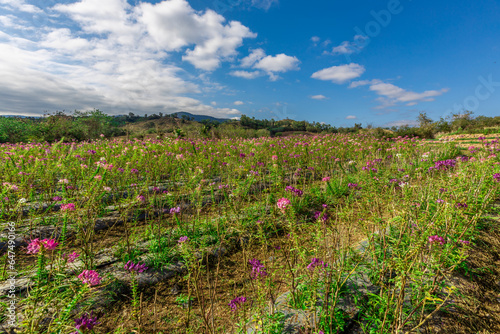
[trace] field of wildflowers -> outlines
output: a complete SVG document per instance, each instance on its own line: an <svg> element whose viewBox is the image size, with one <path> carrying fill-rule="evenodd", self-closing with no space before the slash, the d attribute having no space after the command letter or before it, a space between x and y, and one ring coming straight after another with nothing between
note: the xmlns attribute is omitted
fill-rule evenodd
<svg viewBox="0 0 500 334"><path fill-rule="evenodd" d="M246 139L225 139L99 140L77 143L2 144L0 148L1 190L1 280L0 321L7 332L9 327L21 333L215 333L414 333L447 309L453 308L458 291L451 278L456 273L467 272L467 257L475 242L484 218L500 195L500 164L498 139L483 139L482 146L463 151L452 143L431 143L415 138L376 138L366 134L330 134L326 135Z"/></svg>

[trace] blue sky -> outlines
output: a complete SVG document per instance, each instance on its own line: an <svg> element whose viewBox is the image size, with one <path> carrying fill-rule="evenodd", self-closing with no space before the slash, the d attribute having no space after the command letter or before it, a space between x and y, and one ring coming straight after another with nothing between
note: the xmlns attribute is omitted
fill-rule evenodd
<svg viewBox="0 0 500 334"><path fill-rule="evenodd" d="M477 115L497 116L500 103L500 4L492 0L419 1L401 0L376 1L354 0L350 1L204 0L129 1L123 0L88 0L70 1L0 0L0 114L40 115L45 112L99 109L110 114L137 114L170 113L180 111L230 118L245 114L251 117L315 121L340 126L358 124L380 126L412 124L421 110L435 120L470 109Z"/></svg>

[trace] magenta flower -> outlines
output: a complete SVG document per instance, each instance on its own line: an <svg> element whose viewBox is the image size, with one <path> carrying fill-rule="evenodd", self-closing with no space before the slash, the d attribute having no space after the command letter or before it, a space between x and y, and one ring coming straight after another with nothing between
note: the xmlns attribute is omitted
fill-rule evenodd
<svg viewBox="0 0 500 334"><path fill-rule="evenodd" d="M259 277L263 277L267 276L267 273L265 268L263 264L257 259L251 259L253 260L249 260L249 264L253 265L252 266L251 278L254 279L258 279Z"/></svg>
<svg viewBox="0 0 500 334"><path fill-rule="evenodd" d="M149 268L144 264L141 264L140 262L136 264L131 261L129 261L125 264L124 268L130 272L136 272L140 273L145 271Z"/></svg>
<svg viewBox="0 0 500 334"><path fill-rule="evenodd" d="M328 212L315 211L314 216L314 218L317 222L318 220L320 221L327 224L329 217L327 213Z"/></svg>
<svg viewBox="0 0 500 334"><path fill-rule="evenodd" d="M494 175L493 173L493 178L494 178L496 182L500 182L500 173L495 173Z"/></svg>
<svg viewBox="0 0 500 334"><path fill-rule="evenodd" d="M188 237L187 236L183 236L179 238L178 243L181 244L182 244L188 240Z"/></svg>
<svg viewBox="0 0 500 334"><path fill-rule="evenodd" d="M49 250L54 250L58 245L58 243L53 239L46 239L40 240L37 238L31 241L27 247L27 253L30 254L36 254L40 251L42 246L46 249Z"/></svg>
<svg viewBox="0 0 500 334"><path fill-rule="evenodd" d="M278 207L282 212L284 214L286 209L291 203L292 202L288 199L286 198L282 198L277 201L277 205Z"/></svg>
<svg viewBox="0 0 500 334"><path fill-rule="evenodd" d="M142 195L138 195L136 198L137 200L144 203L146 200L144 196Z"/></svg>
<svg viewBox="0 0 500 334"><path fill-rule="evenodd" d="M430 244L439 243L440 245L444 245L446 242L444 238L437 235L432 235L434 236L429 236L428 240Z"/></svg>
<svg viewBox="0 0 500 334"><path fill-rule="evenodd" d="M100 284L100 283L102 279L96 271L92 270L85 270L77 277L81 280L83 284L87 284L90 286L94 286Z"/></svg>
<svg viewBox="0 0 500 334"><path fill-rule="evenodd" d="M311 262L307 267L308 270L313 271L318 267L323 268L325 268L329 265L325 263L317 258L313 258L311 261Z"/></svg>
<svg viewBox="0 0 500 334"><path fill-rule="evenodd" d="M437 201L436 202L441 204L442 203L446 202L442 199L437 199Z"/></svg>
<svg viewBox="0 0 500 334"><path fill-rule="evenodd" d="M276 155L272 155L271 159L274 161L277 161L278 160L278 156Z"/></svg>
<svg viewBox="0 0 500 334"><path fill-rule="evenodd" d="M76 259L77 258L81 255L76 252L71 253L73 254L65 254L64 257L67 258L67 262L69 263L73 263Z"/></svg>
<svg viewBox="0 0 500 334"><path fill-rule="evenodd" d="M52 199L52 200L57 202L62 200L62 197L58 196L54 196Z"/></svg>
<svg viewBox="0 0 500 334"><path fill-rule="evenodd" d="M171 208L169 212L171 213L169 214L178 214L182 211L181 210L180 206L172 208Z"/></svg>
<svg viewBox="0 0 500 334"><path fill-rule="evenodd" d="M323 182L327 182L330 181L331 177L324 177L322 180Z"/></svg>
<svg viewBox="0 0 500 334"><path fill-rule="evenodd" d="M240 296L230 301L228 305L229 305L232 310L232 311L236 311L239 307L247 301L247 298L242 296Z"/></svg>
<svg viewBox="0 0 500 334"><path fill-rule="evenodd" d="M71 334L77 334L86 330L91 330L96 326L100 324L101 323L97 321L99 317L93 317L93 310L90 314L86 313L84 314L79 318L74 319L75 323L75 329L80 330L70 333Z"/></svg>
<svg viewBox="0 0 500 334"><path fill-rule="evenodd" d="M73 203L68 203L66 204L62 204L61 207L61 209L59 210L64 211L75 211L76 209L75 204Z"/></svg>

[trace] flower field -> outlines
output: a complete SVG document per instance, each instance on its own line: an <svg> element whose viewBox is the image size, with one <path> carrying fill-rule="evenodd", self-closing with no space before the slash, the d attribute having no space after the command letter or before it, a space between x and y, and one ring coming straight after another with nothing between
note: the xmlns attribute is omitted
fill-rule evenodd
<svg viewBox="0 0 500 334"><path fill-rule="evenodd" d="M497 139L486 139L467 150L450 143L431 143L415 138L378 139L366 134L330 134L326 135L247 139L224 139L100 140L78 143L1 144L0 148L1 216L1 280L0 321L4 329L20 333L348 333L415 333L437 321L444 311L456 309L461 292L454 277L470 272L467 260L500 194L500 146ZM498 325L491 323L487 333L494 333Z"/></svg>

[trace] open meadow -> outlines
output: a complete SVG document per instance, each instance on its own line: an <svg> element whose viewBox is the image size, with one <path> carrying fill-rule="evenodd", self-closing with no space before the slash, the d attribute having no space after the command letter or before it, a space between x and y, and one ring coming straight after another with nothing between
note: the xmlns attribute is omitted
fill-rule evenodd
<svg viewBox="0 0 500 334"><path fill-rule="evenodd" d="M324 134L252 139L101 139L78 143L1 144L0 148L1 196L0 320L4 333L266 333L270 334L289 333L500 333L500 223L497 216L500 185L500 161L498 136L489 136L466 149L453 142L430 142L410 137L376 138L369 134Z"/></svg>

